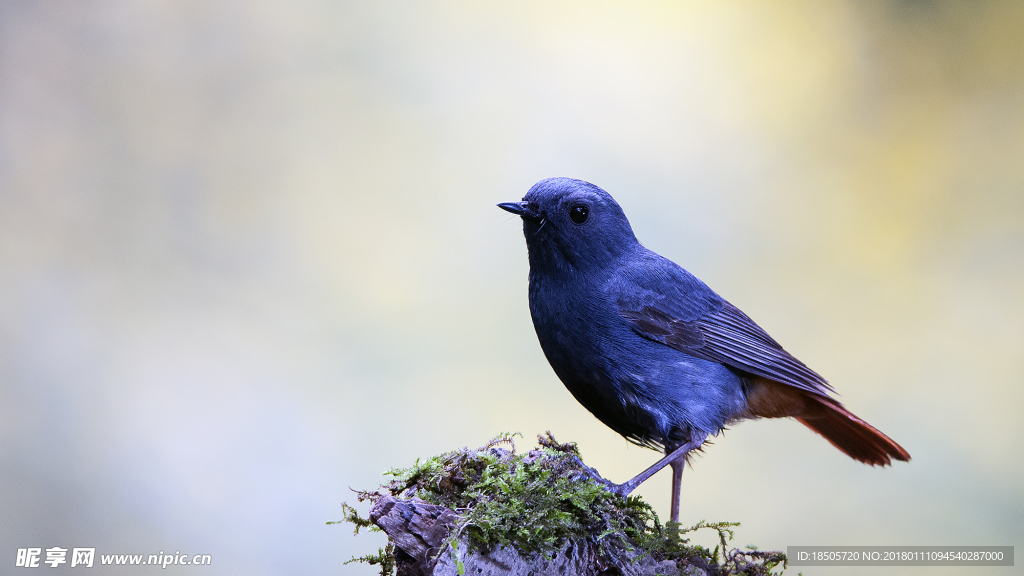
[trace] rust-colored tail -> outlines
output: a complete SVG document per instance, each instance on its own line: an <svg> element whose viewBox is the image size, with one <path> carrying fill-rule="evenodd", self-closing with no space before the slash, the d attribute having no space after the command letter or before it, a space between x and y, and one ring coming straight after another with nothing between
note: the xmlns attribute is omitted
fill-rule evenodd
<svg viewBox="0 0 1024 576"><path fill-rule="evenodd" d="M807 393L805 399L813 401L807 402L804 415L797 417L799 421L822 436L834 446L855 460L873 465L888 465L893 460L910 461L910 454L898 444L883 433L850 412L836 400Z"/></svg>
<svg viewBox="0 0 1024 576"><path fill-rule="evenodd" d="M752 418L768 418L791 417L795 418L822 436L837 448L855 460L873 465L889 465L892 460L909 461L911 457L900 445L872 426L850 412L837 400L764 378L758 377L748 381L747 396L748 406L744 416Z"/></svg>

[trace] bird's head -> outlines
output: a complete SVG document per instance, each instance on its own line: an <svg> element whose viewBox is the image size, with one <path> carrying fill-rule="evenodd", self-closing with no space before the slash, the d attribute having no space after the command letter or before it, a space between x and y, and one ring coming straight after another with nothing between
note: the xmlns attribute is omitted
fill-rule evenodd
<svg viewBox="0 0 1024 576"><path fill-rule="evenodd" d="M599 187L584 181L567 178L550 178L537 183L527 193L521 202L506 202L497 206L522 217L532 272L582 270L614 264L621 256L639 248L639 244L623 211L611 196Z"/></svg>

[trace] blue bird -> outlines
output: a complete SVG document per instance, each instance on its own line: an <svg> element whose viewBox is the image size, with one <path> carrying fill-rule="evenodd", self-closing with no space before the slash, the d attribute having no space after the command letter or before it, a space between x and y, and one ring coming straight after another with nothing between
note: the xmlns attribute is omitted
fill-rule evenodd
<svg viewBox="0 0 1024 576"><path fill-rule="evenodd" d="M550 178L533 185L521 202L502 203L497 206L522 218L529 259L529 305L536 333L548 363L573 396L602 422L633 443L665 452L665 457L623 485L603 481L623 497L667 464L673 469L671 520L678 523L681 476L689 453L729 425L745 419L793 417L816 432L853 459L872 465L888 465L892 460L909 461L910 456L899 444L850 412L828 394L834 390L826 380L787 352L750 318L680 266L640 245L622 209L608 193L593 184L569 178Z"/></svg>

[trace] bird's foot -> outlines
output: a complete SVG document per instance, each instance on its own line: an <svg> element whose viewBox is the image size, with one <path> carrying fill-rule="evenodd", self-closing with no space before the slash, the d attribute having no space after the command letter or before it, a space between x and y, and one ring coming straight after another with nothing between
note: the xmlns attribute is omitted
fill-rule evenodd
<svg viewBox="0 0 1024 576"><path fill-rule="evenodd" d="M596 483L603 486L612 493L620 497L625 498L636 486L630 486L629 482L622 484L617 484L600 476L597 470L586 465L576 456L576 460L585 474Z"/></svg>
<svg viewBox="0 0 1024 576"><path fill-rule="evenodd" d="M606 486L609 491L618 496L622 498L627 498L629 494L633 491L634 487L628 485L628 483L619 484L615 484L611 482L606 480Z"/></svg>

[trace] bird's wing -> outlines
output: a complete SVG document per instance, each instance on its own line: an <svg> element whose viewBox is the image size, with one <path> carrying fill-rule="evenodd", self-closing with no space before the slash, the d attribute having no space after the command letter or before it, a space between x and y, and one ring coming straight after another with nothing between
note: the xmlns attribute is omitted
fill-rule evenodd
<svg viewBox="0 0 1024 576"><path fill-rule="evenodd" d="M719 296L696 277L672 262L650 252L649 257L632 266L622 269L610 288L620 314L639 335L694 356L724 364L748 373L786 384L819 395L827 395L833 389L826 380L787 352L749 317Z"/></svg>

